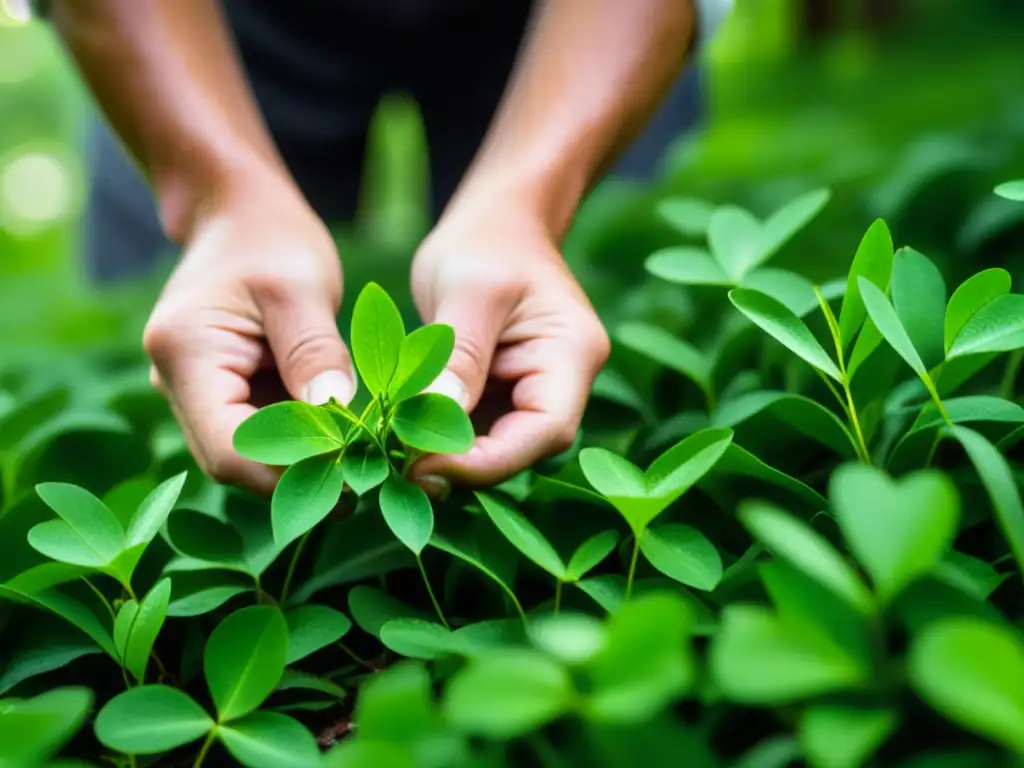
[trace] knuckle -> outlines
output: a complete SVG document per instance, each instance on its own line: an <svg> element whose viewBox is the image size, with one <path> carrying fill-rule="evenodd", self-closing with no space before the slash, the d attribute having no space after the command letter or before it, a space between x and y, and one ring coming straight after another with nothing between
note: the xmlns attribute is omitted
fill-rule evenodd
<svg viewBox="0 0 1024 768"><path fill-rule="evenodd" d="M456 335L453 357L457 356L465 361L475 369L476 373L486 375L489 369L490 350L486 348L481 339L472 333L462 333Z"/></svg>
<svg viewBox="0 0 1024 768"><path fill-rule="evenodd" d="M593 321L589 325L585 332L584 338L586 347L589 349L596 368L599 369L607 362L611 352L611 341L608 333L604 326L598 321Z"/></svg>
<svg viewBox="0 0 1024 768"><path fill-rule="evenodd" d="M159 365L163 361L179 346L182 332L182 324L169 317L154 317L147 324L143 333L143 347L148 356Z"/></svg>
<svg viewBox="0 0 1024 768"><path fill-rule="evenodd" d="M345 355L344 347L336 333L324 328L307 328L297 332L291 344L284 354L284 359L278 361L280 365L290 368L300 367L315 361L332 360Z"/></svg>
<svg viewBox="0 0 1024 768"><path fill-rule="evenodd" d="M569 450L574 445L577 435L577 429L570 423L565 425L561 425L552 433L551 440L551 450L553 454L559 454Z"/></svg>

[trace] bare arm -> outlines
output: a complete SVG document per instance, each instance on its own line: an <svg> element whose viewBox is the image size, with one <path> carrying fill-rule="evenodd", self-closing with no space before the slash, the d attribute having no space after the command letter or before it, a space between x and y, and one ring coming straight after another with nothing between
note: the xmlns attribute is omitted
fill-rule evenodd
<svg viewBox="0 0 1024 768"><path fill-rule="evenodd" d="M694 3L679 0L544 0L536 13L532 31L487 139L456 198L456 203L513 196L543 218L556 236L565 230L584 192L638 134L683 66L695 29Z"/></svg>
<svg viewBox="0 0 1024 768"><path fill-rule="evenodd" d="M289 178L257 110L234 51L217 0L53 0L50 18L108 119L135 156L154 186L166 231L178 243L187 239L199 210L242 187L241 179L271 175L286 183Z"/></svg>

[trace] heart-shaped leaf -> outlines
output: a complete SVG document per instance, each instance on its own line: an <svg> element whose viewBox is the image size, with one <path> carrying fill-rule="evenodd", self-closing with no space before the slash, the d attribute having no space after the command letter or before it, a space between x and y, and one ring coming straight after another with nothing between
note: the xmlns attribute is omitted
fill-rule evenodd
<svg viewBox="0 0 1024 768"><path fill-rule="evenodd" d="M894 309L912 344L920 356L926 369L930 369L942 362L946 356L943 340L945 309L947 296L945 282L937 266L928 258L911 248L901 248L895 255L891 287L891 292Z"/></svg>
<svg viewBox="0 0 1024 768"><path fill-rule="evenodd" d="M476 496L488 516L509 542L527 558L556 578L563 581L567 579L566 567L555 549L537 528L525 516L493 496L477 492Z"/></svg>
<svg viewBox="0 0 1024 768"><path fill-rule="evenodd" d="M393 475L386 480L380 490L379 503L382 514L388 526L399 540L414 553L418 556L429 541L433 532L434 518L432 507L429 499L422 488L401 477Z"/></svg>
<svg viewBox="0 0 1024 768"><path fill-rule="evenodd" d="M818 533L794 517L765 503L751 501L740 508L739 517L752 534L774 554L827 587L854 607L864 611L872 610L873 598L856 573L833 547Z"/></svg>
<svg viewBox="0 0 1024 768"><path fill-rule="evenodd" d="M351 327L351 344L353 357L361 377L371 394L376 395L387 391L398 365L400 351L405 335L404 325L400 312L390 297L378 284L370 282L360 292L354 304Z"/></svg>
<svg viewBox="0 0 1024 768"><path fill-rule="evenodd" d="M950 346L947 357L948 359L990 352L1002 352L1014 350L1024 347L1024 294L1006 294L994 298L978 309L962 327Z"/></svg>
<svg viewBox="0 0 1024 768"><path fill-rule="evenodd" d="M276 607L258 605L244 608L230 615L220 623L211 635L204 652L203 665L210 692L222 723L242 717L259 707L279 682L285 667L289 650L288 628L284 616Z"/></svg>
<svg viewBox="0 0 1024 768"><path fill-rule="evenodd" d="M571 557L566 569L566 581L577 581L599 564L614 551L619 539L618 533L613 530L607 530L596 534L585 541L577 548Z"/></svg>
<svg viewBox="0 0 1024 768"><path fill-rule="evenodd" d="M927 703L962 727L1004 745L1018 754L1024 753L1024 691L1018 681L1024 678L1024 647L1012 630L972 617L949 616L929 624L913 642L908 659L909 677L914 688Z"/></svg>
<svg viewBox="0 0 1024 768"><path fill-rule="evenodd" d="M945 311L944 322L944 350L948 355L956 338L974 315L982 308L996 298L1009 293L1012 281L1009 272L999 268L990 268L977 273L960 285L951 296Z"/></svg>
<svg viewBox="0 0 1024 768"><path fill-rule="evenodd" d="M278 550L282 550L292 542L301 537L320 523L338 503L344 484L342 468L337 454L323 454L305 459L294 464L284 472L273 492L271 511L273 537Z"/></svg>
<svg viewBox="0 0 1024 768"><path fill-rule="evenodd" d="M316 741L308 729L299 722L283 714L275 712L253 712L245 717L218 727L217 735L228 751L240 764L252 768L278 768L285 765L296 768L316 768L321 765L320 754Z"/></svg>
<svg viewBox="0 0 1024 768"><path fill-rule="evenodd" d="M296 401L285 401L261 408L246 419L236 430L233 437L234 448L242 456L252 461L270 465L287 466L312 456L336 451L341 449L345 441L341 428L327 409Z"/></svg>
<svg viewBox="0 0 1024 768"><path fill-rule="evenodd" d="M813 367L837 381L841 381L842 377L836 365L817 341L803 322L793 312L780 302L762 293L744 288L736 288L729 292L729 297L734 306L754 323L788 349Z"/></svg>
<svg viewBox="0 0 1024 768"><path fill-rule="evenodd" d="M887 290L892 273L894 260L894 247L891 235L884 220L878 219L869 227L858 248L849 272L846 291L839 316L840 335L844 346L849 346L864 322L866 312L858 280L865 279L883 291Z"/></svg>
<svg viewBox="0 0 1024 768"><path fill-rule="evenodd" d="M399 405L391 422L392 429L403 443L424 452L446 454L463 454L471 448L475 437L473 427L466 412L452 398L436 393L423 393L403 402Z"/></svg>
<svg viewBox="0 0 1024 768"><path fill-rule="evenodd" d="M358 495L362 496L385 481L388 476L390 469L388 461L377 446L367 442L361 441L349 445L346 449L341 462L341 467L345 483Z"/></svg>
<svg viewBox="0 0 1024 768"><path fill-rule="evenodd" d="M641 540L641 550L649 563L662 573L685 585L706 591L712 591L721 579L723 570L720 556L716 548L705 536L695 529L686 525L671 523L646 530Z"/></svg>
<svg viewBox="0 0 1024 768"><path fill-rule="evenodd" d="M287 625L289 641L286 663L290 665L341 639L351 628L351 621L343 613L322 605L307 605L289 610L284 614Z"/></svg>
<svg viewBox="0 0 1024 768"><path fill-rule="evenodd" d="M130 754L147 755L165 752L190 743L204 736L214 727L214 723L204 710L187 694L177 689L162 685L147 685L131 689L109 701L98 714L95 724L96 737L107 748Z"/></svg>
<svg viewBox="0 0 1024 768"><path fill-rule="evenodd" d="M445 368L454 348L455 336L451 326L440 324L431 324L420 328L407 335L401 343L396 370L388 389L391 402L401 402L418 394L431 384Z"/></svg>
<svg viewBox="0 0 1024 768"><path fill-rule="evenodd" d="M852 552L869 573L881 598L890 602L911 582L932 572L950 546L956 533L959 519L959 500L954 486L943 474L929 471L918 472L897 483L880 470L860 464L846 464L832 474L830 493L844 537Z"/></svg>

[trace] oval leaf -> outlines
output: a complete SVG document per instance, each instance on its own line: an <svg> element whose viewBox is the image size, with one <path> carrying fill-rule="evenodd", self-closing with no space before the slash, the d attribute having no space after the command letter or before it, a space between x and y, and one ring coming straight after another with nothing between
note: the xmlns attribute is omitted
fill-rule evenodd
<svg viewBox="0 0 1024 768"><path fill-rule="evenodd" d="M316 768L321 765L320 754L316 741L308 729L299 722L283 714L275 712L255 712L243 718L218 728L218 737L234 758L248 768L280 768L285 765L291 768Z"/></svg>
<svg viewBox="0 0 1024 768"><path fill-rule="evenodd" d="M347 446L341 462L341 468L345 483L357 494L361 496L381 484L387 479L390 469L388 461L376 446L366 442L358 442Z"/></svg>
<svg viewBox="0 0 1024 768"><path fill-rule="evenodd" d="M423 393L403 402L399 405L391 422L391 427L402 442L407 445L427 453L456 454L467 453L472 446L475 436L472 424L466 412L452 398L436 393Z"/></svg>
<svg viewBox="0 0 1024 768"><path fill-rule="evenodd" d="M417 329L405 337L401 343L397 367L389 388L389 396L392 402L401 402L418 394L429 386L445 368L454 348L455 337L453 327L442 324L430 324Z"/></svg>
<svg viewBox="0 0 1024 768"><path fill-rule="evenodd" d="M370 392L375 396L387 390L397 368L401 346L405 337L404 324L400 313L393 301L378 284L371 282L362 289L353 308L351 331L352 354L360 375Z"/></svg>
<svg viewBox="0 0 1024 768"><path fill-rule="evenodd" d="M892 300L896 314L921 358L926 369L930 369L942 362L945 357L943 334L946 300L946 286L939 268L928 258L911 248L901 248L895 256L891 288Z"/></svg>
<svg viewBox="0 0 1024 768"><path fill-rule="evenodd" d="M1007 294L994 298L978 310L964 325L952 343L947 358L952 359L968 355L980 354L988 352L1006 352L1024 347L1024 295L1016 294Z"/></svg>
<svg viewBox="0 0 1024 768"><path fill-rule="evenodd" d="M342 466L334 453L311 457L295 463L284 472L273 492L271 508L271 513L274 541L280 551L289 544L304 535L324 520L339 501L344 485Z"/></svg>
<svg viewBox="0 0 1024 768"><path fill-rule="evenodd" d="M920 376L927 376L927 369L900 320L885 294L873 284L861 277L859 283L861 294L869 316L881 335L909 366Z"/></svg>
<svg viewBox="0 0 1024 768"><path fill-rule="evenodd" d="M140 682L144 682L146 670L153 647L166 618L171 595L171 580L166 578L155 585L140 604L128 637L125 653L125 665L129 672Z"/></svg>
<svg viewBox="0 0 1024 768"><path fill-rule="evenodd" d="M1009 293L1012 281L1009 272L999 268L993 268L977 273L963 283L954 291L945 310L944 323L944 350L948 354L956 338L974 315L983 307L995 298Z"/></svg>
<svg viewBox="0 0 1024 768"><path fill-rule="evenodd" d="M840 335L844 346L848 346L857 334L863 324L866 312L858 281L862 277L883 291L888 288L893 269L894 255L894 246L890 232L884 220L878 219L869 227L858 248L849 272L846 291L839 316Z"/></svg>
<svg viewBox="0 0 1024 768"><path fill-rule="evenodd" d="M720 264L705 250L693 247L683 246L660 249L645 260L645 268L650 274L670 282L687 285L719 285L726 286L734 284Z"/></svg>
<svg viewBox="0 0 1024 768"><path fill-rule="evenodd" d="M37 486L36 491L39 496L87 545L105 563L109 563L117 557L125 545L125 534L119 522L112 512L94 495L82 488L67 483L45 483Z"/></svg>
<svg viewBox="0 0 1024 768"><path fill-rule="evenodd" d="M214 725L213 721L195 701L182 691L164 685L149 685L132 689L112 699L98 714L95 724L96 737L108 748L130 754L147 755L165 752L190 743L206 735Z"/></svg>
<svg viewBox="0 0 1024 768"><path fill-rule="evenodd" d="M306 605L285 612L289 641L287 659L287 664L292 664L341 639L351 628L351 621L342 613L326 606L318 605Z"/></svg>
<svg viewBox="0 0 1024 768"><path fill-rule="evenodd" d="M399 540L415 554L419 555L429 541L433 531L434 517L430 501L422 488L401 477L391 476L382 485L379 496L380 509L388 526Z"/></svg>
<svg viewBox="0 0 1024 768"><path fill-rule="evenodd" d="M298 401L286 401L261 408L240 424L233 436L234 449L242 456L252 461L274 466L288 466L309 457L338 450L343 446L344 439L339 426L327 410Z"/></svg>
<svg viewBox="0 0 1024 768"><path fill-rule="evenodd" d="M641 551L652 566L665 575L687 586L706 591L712 591L722 578L723 568L719 553L712 543L702 534L690 526L673 523L652 528L644 532L641 542Z"/></svg>
<svg viewBox="0 0 1024 768"><path fill-rule="evenodd" d="M509 542L527 558L559 580L567 580L566 568L556 550L537 528L523 515L497 499L484 493L475 493L476 497L480 502L485 512Z"/></svg>

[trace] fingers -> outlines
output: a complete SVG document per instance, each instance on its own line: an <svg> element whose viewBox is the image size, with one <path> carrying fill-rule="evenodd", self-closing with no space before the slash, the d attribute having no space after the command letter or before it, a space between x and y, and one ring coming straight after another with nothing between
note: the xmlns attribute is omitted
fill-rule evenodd
<svg viewBox="0 0 1024 768"><path fill-rule="evenodd" d="M450 291L439 304L430 322L451 325L455 334L454 349L446 369L426 391L448 395L468 411L472 411L478 403L486 385L495 349L508 317L509 307L503 306L506 302L492 293L481 290Z"/></svg>
<svg viewBox="0 0 1024 768"><path fill-rule="evenodd" d="M235 429L256 409L248 404L250 393L248 380L258 366L261 352L259 341L229 331L182 324L178 326L154 326L147 329L145 346L155 365L150 379L168 399L175 417L181 426L187 443L201 469L215 480L243 487L268 495L273 491L279 475L272 468L244 460L232 448Z"/></svg>
<svg viewBox="0 0 1024 768"><path fill-rule="evenodd" d="M326 290L304 290L289 286L280 286L273 290L261 292L259 301L264 323L264 330L281 378L291 396L315 405L322 405L332 398L347 405L355 395L356 385L350 355L338 331L335 304Z"/></svg>
<svg viewBox="0 0 1024 768"><path fill-rule="evenodd" d="M545 458L568 449L574 442L594 379L607 358L607 339L602 330L598 333L563 339L547 338L535 339L502 351L494 361L493 370L496 376L517 380L512 393L513 410L497 420L487 435L478 437L469 453L462 455L424 457L413 469L413 477L427 477L431 483L437 476L473 486L488 486L502 482Z"/></svg>

